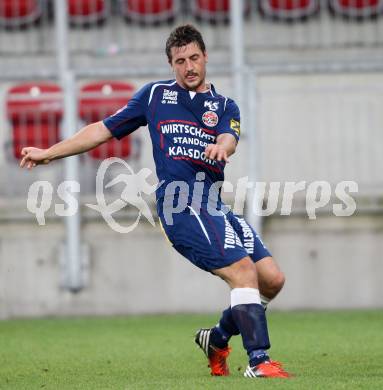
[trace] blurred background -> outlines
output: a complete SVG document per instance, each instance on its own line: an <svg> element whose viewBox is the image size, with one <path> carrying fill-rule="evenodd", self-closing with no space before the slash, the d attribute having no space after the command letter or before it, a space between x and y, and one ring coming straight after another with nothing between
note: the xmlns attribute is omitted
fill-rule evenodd
<svg viewBox="0 0 383 390"><path fill-rule="evenodd" d="M142 218L137 228L127 235L113 231L98 213L86 207L86 203L96 204L96 172L103 159L114 156L124 159L137 172L144 167L154 171L149 134L144 127L120 142L114 141L84 155L56 162L29 172L18 168L21 148L25 146L47 147L70 135L86 123L100 120L125 105L135 91L148 81L172 79L165 52L165 40L174 26L189 21L202 31L209 54L208 78L222 94L236 99L242 112L242 137L236 154L227 168L227 179L235 185L238 179L248 175L250 181L281 182L276 212L268 216L257 218L251 205L255 192L249 189L245 213L257 228L288 278L285 289L270 307L278 309L363 308L382 307L383 285L383 156L383 0L93 0L0 0L0 291L0 318L27 316L191 312L214 312L224 308L228 301L228 290L222 281L196 268L175 252L164 238L157 221L155 228ZM330 202L316 211L317 219L308 219L306 191L298 191L294 196L291 216L281 215L282 194L286 182L301 182L306 186L316 181L327 181L331 189ZM82 190L73 196L80 202L79 212L70 217L58 217L54 206L65 202L57 194L59 183L69 179L79 181ZM28 190L36 180L49 182L44 225L39 226L34 215L27 210ZM342 204L334 192L340 181L356 181L359 192L351 194L357 205L354 215L346 217L334 217L333 204ZM128 206L113 216L122 226L132 225L138 216L138 210ZM120 197L124 186L115 186L106 193L109 202ZM224 199L233 206L235 193L227 192ZM113 169L107 173L110 181L118 170ZM155 214L154 198L147 199ZM267 190L262 205L267 208L268 194Z"/></svg>

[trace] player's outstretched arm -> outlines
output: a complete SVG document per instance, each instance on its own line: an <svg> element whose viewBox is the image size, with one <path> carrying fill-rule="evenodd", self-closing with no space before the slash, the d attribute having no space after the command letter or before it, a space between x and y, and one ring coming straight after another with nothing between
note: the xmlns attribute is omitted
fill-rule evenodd
<svg viewBox="0 0 383 390"><path fill-rule="evenodd" d="M229 162L229 157L235 153L237 142L234 136L228 133L224 133L219 135L216 140L216 144L210 144L206 147L205 151L206 157L212 160L222 161Z"/></svg>
<svg viewBox="0 0 383 390"><path fill-rule="evenodd" d="M53 160L59 159L73 155L79 154L85 152L94 148L110 139L112 134L101 121L86 126L84 127L71 137L56 144L47 149L41 149L33 147L26 147L22 149L21 153L23 157L20 163L20 167L25 167L30 169L38 165L47 164Z"/></svg>

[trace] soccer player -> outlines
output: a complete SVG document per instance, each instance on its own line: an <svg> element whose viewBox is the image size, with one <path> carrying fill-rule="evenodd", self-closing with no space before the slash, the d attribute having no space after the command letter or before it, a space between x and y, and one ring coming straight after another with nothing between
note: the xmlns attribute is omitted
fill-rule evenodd
<svg viewBox="0 0 383 390"><path fill-rule="evenodd" d="M224 376L229 374L227 360L230 350L228 343L232 336L240 334L249 358L249 364L244 373L245 377L274 377L285 378L289 376L280 363L270 359L267 351L270 347L265 310L265 305L278 294L284 283L284 276L256 233L243 218L234 215L221 201L219 186L215 183L224 181L224 168L231 155L235 152L240 133L240 112L234 101L217 93L213 85L206 83L207 52L200 32L190 25L182 25L172 31L166 43L166 53L176 79L149 83L137 92L127 105L113 115L99 122L86 126L73 136L46 149L27 147L22 150L21 167L30 168L92 149L114 137L120 139L142 126L148 125L158 179L164 183L156 191L158 215L165 232L175 249L198 267L222 278L231 287L230 304L215 327L198 330L195 340L207 356L212 375Z"/></svg>

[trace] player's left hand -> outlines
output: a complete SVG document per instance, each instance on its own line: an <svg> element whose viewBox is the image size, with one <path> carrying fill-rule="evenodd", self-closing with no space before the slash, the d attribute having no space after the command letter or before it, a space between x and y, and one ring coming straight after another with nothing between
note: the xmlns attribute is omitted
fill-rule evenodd
<svg viewBox="0 0 383 390"><path fill-rule="evenodd" d="M216 144L209 144L205 149L205 153L207 158L212 160L223 161L226 163L230 162L229 161L227 151L222 145Z"/></svg>

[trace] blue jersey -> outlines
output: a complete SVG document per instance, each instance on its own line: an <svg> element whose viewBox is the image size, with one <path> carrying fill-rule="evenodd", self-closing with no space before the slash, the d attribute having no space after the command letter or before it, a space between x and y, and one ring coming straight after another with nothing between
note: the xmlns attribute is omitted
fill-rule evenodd
<svg viewBox="0 0 383 390"><path fill-rule="evenodd" d="M126 106L113 115L105 119L104 123L114 136L119 139L131 133L139 127L148 125L153 147L153 153L158 179L164 183L157 189L157 209L160 220L166 234L175 249L193 263L202 269L210 271L227 266L247 256L251 257L254 262L270 255L251 226L241 217L235 216L232 212L224 213L215 182L224 182L224 173L225 163L208 159L204 152L207 145L215 143L218 135L225 133L232 134L238 142L240 131L240 116L238 107L233 100L217 94L213 86L207 93L196 93L185 89L178 85L175 80L168 80L148 84L136 93ZM182 193L188 196L188 204L182 212L173 212L173 200L178 199ZM165 198L167 185L171 184L184 183L185 187ZM217 207L217 213L211 214L208 207L213 194L213 208ZM194 205L195 195L202 201L200 205ZM170 203L162 200L169 199Z"/></svg>
<svg viewBox="0 0 383 390"><path fill-rule="evenodd" d="M212 184L224 181L224 171L225 163L206 158L204 151L207 145L214 143L219 134L228 133L233 135L238 142L240 131L240 115L238 107L233 100L217 94L213 86L207 93L197 93L184 89L174 80L152 82L146 85L136 93L126 106L104 120L106 126L116 138L120 139L142 126L148 125L153 147L153 154L158 179L164 183L157 190L157 199L162 199L165 194L165 189L168 184L175 181L182 181L187 183L191 196L198 172L205 172L202 197L207 197Z"/></svg>

